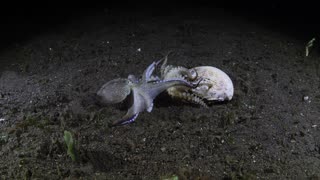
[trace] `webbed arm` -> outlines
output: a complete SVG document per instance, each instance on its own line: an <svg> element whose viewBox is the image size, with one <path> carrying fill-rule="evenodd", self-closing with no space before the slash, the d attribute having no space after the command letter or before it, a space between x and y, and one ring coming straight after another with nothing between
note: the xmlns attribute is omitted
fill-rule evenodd
<svg viewBox="0 0 320 180"><path fill-rule="evenodd" d="M152 80L152 74L154 71L156 67L162 60L162 59L156 62L154 62L147 67L143 73L142 78L142 82L148 82Z"/></svg>
<svg viewBox="0 0 320 180"><path fill-rule="evenodd" d="M148 93L149 99L154 99L162 92L166 90L171 87L178 86L185 86L191 88L196 88L202 80L201 77L200 79L194 82L190 82L186 80L180 79L172 79L161 81L156 82L151 84L152 83L146 84L143 88L147 95Z"/></svg>
<svg viewBox="0 0 320 180"><path fill-rule="evenodd" d="M139 113L144 111L145 110L149 110L151 105L151 110L152 108L152 101L150 105L150 101L146 100L145 97L142 92L139 91L139 89L134 89L133 92L132 96L133 100L133 104L132 105L127 112L126 115L119 120L115 121L112 125L112 126L123 125L131 123L136 119Z"/></svg>

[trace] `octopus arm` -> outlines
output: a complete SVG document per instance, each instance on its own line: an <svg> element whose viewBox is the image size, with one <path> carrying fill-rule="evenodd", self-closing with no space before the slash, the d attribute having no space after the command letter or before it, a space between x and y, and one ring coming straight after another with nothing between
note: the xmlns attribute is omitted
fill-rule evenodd
<svg viewBox="0 0 320 180"><path fill-rule="evenodd" d="M128 110L125 116L121 118L121 119L114 122L113 125L122 125L130 123L134 121L137 117L139 113L144 111L144 110L148 109L148 105L146 101L144 95L143 97L143 93L140 92L139 89L133 89L133 103L131 107Z"/></svg>
<svg viewBox="0 0 320 180"><path fill-rule="evenodd" d="M184 86L188 87L193 88L197 87L199 83L202 79L200 79L194 83L189 82L185 80L179 79L170 79L168 80L156 82L152 84L148 84L148 87L145 87L145 90L147 90L147 94L149 95L149 99L154 99L162 92L168 89L169 88L176 86Z"/></svg>
<svg viewBox="0 0 320 180"><path fill-rule="evenodd" d="M142 82L148 82L152 80L153 79L152 74L154 71L156 67L162 60L160 60L156 62L157 61L155 61L147 67L143 73L142 78Z"/></svg>
<svg viewBox="0 0 320 180"><path fill-rule="evenodd" d="M114 122L112 126L117 126L122 125L129 124L135 121L136 118L138 117L139 113L136 114L130 117L125 117L119 121Z"/></svg>
<svg viewBox="0 0 320 180"><path fill-rule="evenodd" d="M197 73L196 71L192 69L188 69L184 67L180 66L176 67L171 67L171 69L167 72L165 74L164 79L175 78L180 78L182 79L187 78L187 80L192 81L196 79L197 77Z"/></svg>

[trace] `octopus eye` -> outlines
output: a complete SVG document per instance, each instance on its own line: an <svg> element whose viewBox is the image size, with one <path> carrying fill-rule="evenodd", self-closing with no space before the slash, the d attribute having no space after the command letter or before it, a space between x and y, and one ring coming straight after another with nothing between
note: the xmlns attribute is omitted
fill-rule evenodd
<svg viewBox="0 0 320 180"><path fill-rule="evenodd" d="M192 81L193 80L197 78L198 76L197 71L194 69L190 69L190 72L189 70L191 77Z"/></svg>
<svg viewBox="0 0 320 180"><path fill-rule="evenodd" d="M130 74L129 76L128 74L128 80L130 80L132 82L137 83L138 81L138 80L135 76Z"/></svg>

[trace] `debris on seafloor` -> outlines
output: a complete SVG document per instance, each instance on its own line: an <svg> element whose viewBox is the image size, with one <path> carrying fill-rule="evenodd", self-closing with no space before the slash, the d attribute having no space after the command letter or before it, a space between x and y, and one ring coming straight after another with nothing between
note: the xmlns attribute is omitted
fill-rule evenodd
<svg viewBox="0 0 320 180"><path fill-rule="evenodd" d="M77 156L76 158L75 145L75 141L73 139L71 132L68 131L64 131L64 140L67 146L67 154L71 157L72 161L76 161L76 160Z"/></svg>
<svg viewBox="0 0 320 180"><path fill-rule="evenodd" d="M307 44L305 48L305 56L308 57L309 55L310 49L313 45L313 44L316 39L314 38L312 38Z"/></svg>

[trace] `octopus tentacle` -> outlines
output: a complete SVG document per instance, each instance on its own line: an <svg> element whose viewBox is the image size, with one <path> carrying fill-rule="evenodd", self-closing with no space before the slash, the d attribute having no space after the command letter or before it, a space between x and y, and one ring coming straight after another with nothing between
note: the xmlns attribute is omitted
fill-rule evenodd
<svg viewBox="0 0 320 180"><path fill-rule="evenodd" d="M177 66L167 65L168 57L168 55L173 51L171 51L167 53L164 58L164 62L162 63L160 71L161 73L161 77L165 79L168 77L173 78L177 76L175 75L181 75L186 76L188 80L195 80L197 78L197 74L195 70L191 69L191 70L187 68L181 66Z"/></svg>
<svg viewBox="0 0 320 180"><path fill-rule="evenodd" d="M142 82L147 82L151 81L155 79L159 79L160 78L156 76L152 76L152 74L154 71L156 67L157 66L158 66L163 59L159 59L161 60L155 61L147 67L143 73L142 78Z"/></svg>
<svg viewBox="0 0 320 180"><path fill-rule="evenodd" d="M186 92L176 92L178 91L174 92L172 90L169 94L174 98L178 98L192 103L198 104L206 108L208 108L207 104L199 97L194 94Z"/></svg>
<svg viewBox="0 0 320 180"><path fill-rule="evenodd" d="M198 76L197 71L193 69L189 69L181 66L174 66L166 65L167 61L167 57L165 57L165 61L162 65L162 72L161 76L163 79L176 78L186 80L191 82L199 80ZM178 86L174 86L167 89L168 94L172 97L184 100L188 102L195 103L207 108L208 107L206 103L201 99L201 97L189 90L194 88L183 86L176 87Z"/></svg>
<svg viewBox="0 0 320 180"><path fill-rule="evenodd" d="M116 126L129 124L135 121L139 114L139 113L135 114L134 115L130 117L126 117L126 116L122 119L119 121L119 120L114 122L112 125L112 126Z"/></svg>
<svg viewBox="0 0 320 180"><path fill-rule="evenodd" d="M179 86L185 86L191 88L196 88L202 80L203 79L200 79L195 82L190 82L183 79L176 78L172 78L167 80L157 81L152 84L147 84L147 87L141 87L148 91L148 93L146 94L150 95L150 98L153 99L162 92L172 87Z"/></svg>
<svg viewBox="0 0 320 180"><path fill-rule="evenodd" d="M133 103L131 107L128 110L125 116L121 119L114 122L113 124L121 124L131 120L136 114L138 114L146 109L149 110L151 109L152 110L153 105L152 100L147 97L146 96L139 88L134 88L133 91L132 95L133 97Z"/></svg>
<svg viewBox="0 0 320 180"><path fill-rule="evenodd" d="M165 76L163 76L165 79L169 77L171 78L176 77L183 77L183 78L188 80L191 81L195 80L197 78L197 74L196 71L191 70L184 67L178 66L179 67L175 67L169 68L171 69L166 72L165 71Z"/></svg>
<svg viewBox="0 0 320 180"><path fill-rule="evenodd" d="M153 62L153 63L149 65L143 73L142 77L142 81L145 82L146 82L150 81L151 75L153 72L156 66L157 62Z"/></svg>
<svg viewBox="0 0 320 180"><path fill-rule="evenodd" d="M170 51L164 56L163 60L164 58L164 61L161 66L160 70L162 78L163 76L164 78L164 75L174 66L168 65L167 66L167 62L169 54L170 54L174 51Z"/></svg>

